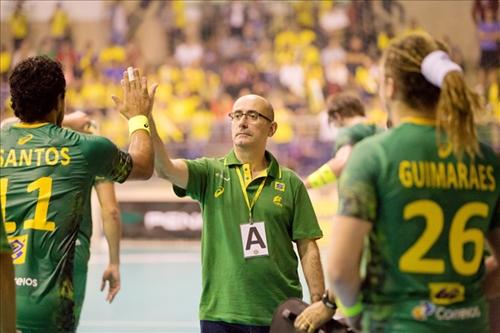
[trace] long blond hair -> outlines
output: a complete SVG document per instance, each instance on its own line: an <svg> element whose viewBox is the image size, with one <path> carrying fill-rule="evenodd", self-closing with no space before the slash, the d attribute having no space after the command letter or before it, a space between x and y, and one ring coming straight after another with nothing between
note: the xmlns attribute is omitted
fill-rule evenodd
<svg viewBox="0 0 500 333"><path fill-rule="evenodd" d="M476 130L474 124L475 115L483 110L483 105L481 97L467 86L462 73L457 71L451 71L445 77L441 88L434 86L421 74L421 64L424 58L430 53L437 50L448 51L445 45L426 33L409 33L393 41L385 51L383 60L386 76L392 77L397 88L397 97L412 108L419 109L436 110L437 139L439 144L446 142L451 143L456 158L462 158L465 151L472 159L480 153Z"/></svg>

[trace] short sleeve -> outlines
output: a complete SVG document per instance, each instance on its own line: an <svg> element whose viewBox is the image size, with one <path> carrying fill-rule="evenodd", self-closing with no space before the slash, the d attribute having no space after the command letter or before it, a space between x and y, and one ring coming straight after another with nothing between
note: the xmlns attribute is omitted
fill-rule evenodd
<svg viewBox="0 0 500 333"><path fill-rule="evenodd" d="M292 236L293 240L306 239L320 239L323 235L318 223L316 215L307 191L303 183L297 177L298 186L295 194L294 195L294 209L292 227L293 232Z"/></svg>
<svg viewBox="0 0 500 333"><path fill-rule="evenodd" d="M354 148L345 169L344 169L339 181L339 208L338 213L339 215L352 217L374 222L376 218L377 205L376 186L376 177L379 173L380 167L380 159L378 156L379 150L372 144L368 141L357 144Z"/></svg>
<svg viewBox="0 0 500 333"><path fill-rule="evenodd" d="M196 200L201 201L206 188L209 170L209 164L207 158L199 158L201 159L189 160L185 161L187 165L188 169L188 183L185 190L177 186L173 185L174 192L177 196L182 197L187 195Z"/></svg>
<svg viewBox="0 0 500 333"><path fill-rule="evenodd" d="M336 139L335 141L335 145L334 150L336 152L346 145L352 145L352 140L350 130L349 128L344 128L340 129Z"/></svg>
<svg viewBox="0 0 500 333"><path fill-rule="evenodd" d="M128 178L133 166L133 162L130 154L120 150L111 141L106 138L98 136L85 136L81 145L82 151L88 163L89 168L94 175L118 182L123 183Z"/></svg>

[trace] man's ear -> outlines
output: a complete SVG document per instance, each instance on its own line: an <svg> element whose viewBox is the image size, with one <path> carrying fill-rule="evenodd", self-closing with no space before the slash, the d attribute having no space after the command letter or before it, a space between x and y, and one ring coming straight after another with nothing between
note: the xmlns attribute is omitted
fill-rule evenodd
<svg viewBox="0 0 500 333"><path fill-rule="evenodd" d="M276 122L273 122L271 125L270 129L269 130L268 137L272 137L275 133L277 129L278 125Z"/></svg>
<svg viewBox="0 0 500 333"><path fill-rule="evenodd" d="M333 115L331 117L335 126L343 126L344 122L343 123L343 118L340 114L336 113L333 113Z"/></svg>

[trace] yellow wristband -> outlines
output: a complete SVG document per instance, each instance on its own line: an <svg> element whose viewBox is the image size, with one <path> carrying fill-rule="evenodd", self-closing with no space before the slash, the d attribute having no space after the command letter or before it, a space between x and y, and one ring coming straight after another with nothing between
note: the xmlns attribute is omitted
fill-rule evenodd
<svg viewBox="0 0 500 333"><path fill-rule="evenodd" d="M337 303L339 309L343 314L346 317L354 317L360 314L363 310L363 306L361 300L361 296L359 296L355 304L349 307L344 306L338 297L337 299L336 297L336 305Z"/></svg>
<svg viewBox="0 0 500 333"><path fill-rule="evenodd" d="M317 188L327 184L335 181L336 180L336 176L334 172L332 170L329 165L325 164L306 178L312 188Z"/></svg>
<svg viewBox="0 0 500 333"><path fill-rule="evenodd" d="M149 123L147 117L143 115L139 115L133 117L128 120L129 135L132 135L132 133L138 130L144 130L148 132L149 135L150 133Z"/></svg>

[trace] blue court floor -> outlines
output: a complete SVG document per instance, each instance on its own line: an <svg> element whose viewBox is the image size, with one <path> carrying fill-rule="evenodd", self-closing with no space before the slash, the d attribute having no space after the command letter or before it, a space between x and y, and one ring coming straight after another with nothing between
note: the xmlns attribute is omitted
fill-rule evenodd
<svg viewBox="0 0 500 333"><path fill-rule="evenodd" d="M83 333L92 332L96 333L121 332L147 332L192 333L199 332L198 311L198 304L201 291L201 267L199 242L167 243L133 243L123 242L121 253L121 272L122 288L112 304L105 303L105 293L100 291L101 276L108 262L107 255L101 245L98 249L93 249L89 267L86 295L78 332ZM305 300L309 298L306 285L303 281Z"/></svg>

